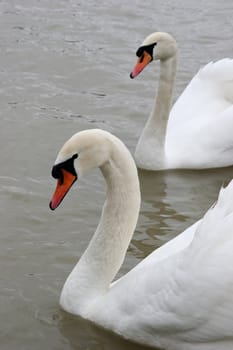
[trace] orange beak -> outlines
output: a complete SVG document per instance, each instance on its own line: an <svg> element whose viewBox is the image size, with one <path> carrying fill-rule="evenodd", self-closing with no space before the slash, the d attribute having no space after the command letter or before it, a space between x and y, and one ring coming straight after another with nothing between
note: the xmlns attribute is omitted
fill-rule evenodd
<svg viewBox="0 0 233 350"><path fill-rule="evenodd" d="M54 193L49 206L51 210L55 210L60 204L65 196L66 195L73 184L77 179L77 177L66 170L62 169L61 168L62 177L57 180L57 185Z"/></svg>
<svg viewBox="0 0 233 350"><path fill-rule="evenodd" d="M130 78L134 78L152 61L152 57L151 56L148 52L144 51L142 55L139 58L133 70L130 74Z"/></svg>

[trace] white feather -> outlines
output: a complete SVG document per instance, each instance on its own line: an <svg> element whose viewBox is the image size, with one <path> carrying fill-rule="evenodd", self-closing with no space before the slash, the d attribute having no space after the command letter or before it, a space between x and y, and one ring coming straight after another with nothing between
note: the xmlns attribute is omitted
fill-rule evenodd
<svg viewBox="0 0 233 350"><path fill-rule="evenodd" d="M229 166L233 164L233 60L228 58L209 63L196 74L178 99L171 110L172 93L175 79L177 50L174 39L167 33L152 33L144 42L157 43L154 49L154 59L160 59L161 75L155 105L138 142L135 153L136 162L139 167L152 170L176 168L192 168L197 169Z"/></svg>
<svg viewBox="0 0 233 350"><path fill-rule="evenodd" d="M99 166L107 182L107 196L98 227L88 247L65 282L60 299L61 305L66 311L79 315L127 339L154 347L160 347L170 350L228 350L233 348L233 181L225 188L221 189L218 200L209 210L203 218L172 240L156 250L119 280L112 282L124 258L137 221L140 203L140 191L136 167L130 153L118 139L109 133L99 130L89 130L78 133L67 142L60 152L57 159L61 159L60 170L66 159L70 160L73 154L80 155L74 161L74 167L78 174Z"/></svg>

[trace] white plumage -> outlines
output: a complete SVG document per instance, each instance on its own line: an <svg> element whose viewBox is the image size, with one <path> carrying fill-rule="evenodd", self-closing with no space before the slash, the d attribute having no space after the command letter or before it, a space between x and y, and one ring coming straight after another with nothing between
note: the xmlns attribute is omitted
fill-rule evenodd
<svg viewBox="0 0 233 350"><path fill-rule="evenodd" d="M74 169L78 176L95 167L100 167L107 183L107 195L99 224L91 241L83 255L69 276L63 288L60 301L63 308L69 312L79 315L94 322L100 326L113 331L123 337L142 344L174 350L230 350L233 346L233 181L225 188L221 189L218 200L201 220L151 254L119 280L112 282L122 263L137 222L140 204L140 191L136 167L129 152L120 140L105 131L97 130L88 130L74 135L62 148L57 158L53 175L58 178L58 187L65 182L66 171L62 183L57 170L67 169L67 163L71 164L72 158ZM61 192L57 188L52 200L51 208L55 210L56 196L58 192L61 197Z"/></svg>
<svg viewBox="0 0 233 350"><path fill-rule="evenodd" d="M160 80L155 105L137 144L135 155L136 162L139 167L152 170L176 168L212 168L233 165L233 60L226 58L215 62L211 62L202 68L193 78L171 109L174 81L175 83L177 47L175 40L169 34L158 32L150 35L143 41L142 48L155 44L151 58L155 60L160 60ZM135 66L133 77L140 73Z"/></svg>

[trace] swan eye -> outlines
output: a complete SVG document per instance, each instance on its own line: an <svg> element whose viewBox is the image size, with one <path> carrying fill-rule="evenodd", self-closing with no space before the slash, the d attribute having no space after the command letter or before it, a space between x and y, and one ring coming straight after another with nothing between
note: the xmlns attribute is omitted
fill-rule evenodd
<svg viewBox="0 0 233 350"><path fill-rule="evenodd" d="M152 43L154 44L144 45L138 48L137 53L136 51L136 56L138 57L142 57L144 51L146 51L153 59L153 50L155 45L157 45L157 43Z"/></svg>
<svg viewBox="0 0 233 350"><path fill-rule="evenodd" d="M56 179L62 179L63 176L62 175L61 169L58 165L54 165L52 169L52 177Z"/></svg>
<svg viewBox="0 0 233 350"><path fill-rule="evenodd" d="M144 51L144 46L140 46L142 47L139 47L136 53L137 58L138 57L141 57Z"/></svg>
<svg viewBox="0 0 233 350"><path fill-rule="evenodd" d="M61 184L63 183L63 174L61 170L63 169L67 171L73 175L77 177L76 171L74 167L74 161L77 157L78 159L78 154L74 154L73 156L65 161L58 164L55 164L52 169L52 177L60 180Z"/></svg>

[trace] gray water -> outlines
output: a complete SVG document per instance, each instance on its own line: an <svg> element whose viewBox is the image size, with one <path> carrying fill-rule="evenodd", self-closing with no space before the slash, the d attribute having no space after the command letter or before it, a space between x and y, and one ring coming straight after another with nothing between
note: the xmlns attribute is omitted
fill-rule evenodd
<svg viewBox="0 0 233 350"><path fill-rule="evenodd" d="M128 349L144 349L121 339L61 310L58 303L60 291L67 276L87 245L97 224L104 199L104 184L99 172L95 171L77 184L57 211L51 212L47 207L56 184L49 174L56 155L64 142L75 132L89 128L103 128L120 137L133 153L139 135L151 108L159 73L158 65L153 63L134 81L129 80L129 74L136 61L135 51L147 34L157 30L173 33L179 44L180 53L175 94L175 99L200 67L211 60L233 56L232 34L233 30L232 14L233 10L232 0L170 1L163 0L95 1L8 0L0 2L0 107L1 118L0 141L0 213L1 217L0 238L0 350L21 350ZM139 172L142 192L142 207L136 231L120 274L124 274L153 250L176 235L199 218L216 199L220 186L227 183L233 174L233 168L204 171Z"/></svg>

